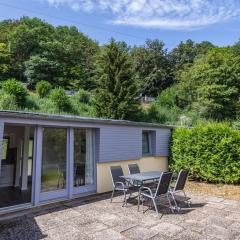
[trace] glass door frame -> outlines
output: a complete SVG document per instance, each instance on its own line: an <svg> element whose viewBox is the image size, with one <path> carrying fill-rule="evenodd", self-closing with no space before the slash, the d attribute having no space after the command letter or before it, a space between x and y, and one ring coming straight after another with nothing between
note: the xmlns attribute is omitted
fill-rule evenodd
<svg viewBox="0 0 240 240"><path fill-rule="evenodd" d="M34 201L35 205L36 205L41 202L59 199L67 198L68 196L68 185L69 171L68 166L69 156L68 151L69 133L68 135L69 130L67 127L57 126L38 126L37 129L37 139L36 143L37 147L36 156L36 172L35 176L36 181L35 186ZM43 141L43 129L46 128L53 128L66 129L67 134L66 143L66 188L64 189L55 190L46 192L41 192L41 185L42 165L42 161Z"/></svg>
<svg viewBox="0 0 240 240"><path fill-rule="evenodd" d="M96 192L96 171L95 150L94 152L95 146L95 137L94 130L90 128L80 127L82 126L76 127L71 127L71 128L64 126L51 125L49 126L37 126L36 129L35 147L36 145L35 153L35 157L36 162L34 170L35 180L34 186L33 201L35 206L42 202L63 199L71 199L79 195L89 192ZM54 128L63 128L67 129L67 138L66 145L67 143L66 152L66 188L59 190L47 192L41 192L41 184L42 162L43 138L43 130L45 127ZM86 129L87 134L90 138L91 149L91 153L94 166L94 184L90 185L82 186L78 187L74 187L74 128L79 129Z"/></svg>
<svg viewBox="0 0 240 240"><path fill-rule="evenodd" d="M94 170L93 177L93 184L85 185L77 187L74 187L74 170L75 169L72 169L71 174L72 172L73 176L71 176L72 182L72 193L70 194L74 195L83 194L83 193L92 192L96 191L96 164L95 157L94 153L95 153L94 149L95 149L94 133L93 129L87 128L81 128L85 130L86 130L86 151L89 151L89 157L92 162L93 160L93 172ZM71 166L74 168L74 146L74 142L72 143L70 151L72 151L72 162ZM72 133L71 139L74 141L74 129L82 129L80 128L71 128L70 130Z"/></svg>

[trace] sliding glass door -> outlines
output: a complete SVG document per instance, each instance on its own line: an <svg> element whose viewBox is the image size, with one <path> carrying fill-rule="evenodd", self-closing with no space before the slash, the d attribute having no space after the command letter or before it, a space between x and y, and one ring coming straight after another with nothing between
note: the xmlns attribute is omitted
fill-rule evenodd
<svg viewBox="0 0 240 240"><path fill-rule="evenodd" d="M94 182L95 165L93 155L92 131L87 129L74 129L74 149L73 147L74 155L73 153L74 159L74 165L73 172L74 170L73 177L74 177L73 181L73 185L74 189L73 193L77 194L83 192L88 191L94 188Z"/></svg>
<svg viewBox="0 0 240 240"><path fill-rule="evenodd" d="M41 167L41 172L39 177L40 181L40 192L39 201L43 201L62 198L72 198L74 195L89 192L95 190L95 164L93 154L93 135L91 129L77 128L68 128L44 127L42 130L42 136Z"/></svg>
<svg viewBox="0 0 240 240"><path fill-rule="evenodd" d="M43 200L48 198L52 198L50 194L46 194L49 193L54 192L55 197L59 197L63 196L67 194L66 188L67 174L67 129L61 128L43 128L42 152L42 160L41 183L41 193L45 193L45 198L43 194ZM59 192L59 196L58 196L57 192Z"/></svg>

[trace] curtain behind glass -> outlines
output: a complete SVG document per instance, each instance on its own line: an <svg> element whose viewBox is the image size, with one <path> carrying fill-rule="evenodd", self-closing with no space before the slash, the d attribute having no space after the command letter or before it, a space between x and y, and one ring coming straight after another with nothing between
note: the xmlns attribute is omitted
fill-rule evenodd
<svg viewBox="0 0 240 240"><path fill-rule="evenodd" d="M93 184L94 180L94 164L92 156L92 143L91 132L90 130L82 129L74 129L74 186L76 187Z"/></svg>

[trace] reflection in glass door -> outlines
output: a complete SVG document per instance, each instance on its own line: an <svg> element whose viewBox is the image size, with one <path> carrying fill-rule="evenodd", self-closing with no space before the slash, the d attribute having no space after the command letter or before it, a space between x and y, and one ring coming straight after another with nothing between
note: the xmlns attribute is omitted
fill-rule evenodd
<svg viewBox="0 0 240 240"><path fill-rule="evenodd" d="M41 192L47 192L59 190L66 189L66 172L67 150L67 129L55 128L44 128L43 131L42 154L42 160L41 183Z"/></svg>
<svg viewBox="0 0 240 240"><path fill-rule="evenodd" d="M92 139L91 130L81 129L74 129L74 169L73 167L74 175L73 184L75 188L77 188L90 187L94 185L94 162L92 154Z"/></svg>

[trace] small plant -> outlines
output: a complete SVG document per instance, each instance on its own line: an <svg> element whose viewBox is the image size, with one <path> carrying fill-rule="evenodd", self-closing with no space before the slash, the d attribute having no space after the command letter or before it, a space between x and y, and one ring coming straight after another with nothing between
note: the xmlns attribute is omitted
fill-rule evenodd
<svg viewBox="0 0 240 240"><path fill-rule="evenodd" d="M4 93L1 92L0 95L1 93L0 102L0 109L7 110L17 110L18 107L14 97L8 94Z"/></svg>
<svg viewBox="0 0 240 240"><path fill-rule="evenodd" d="M15 79L10 79L3 82L2 87L3 92L13 97L14 98L17 105L22 107L23 106L25 105L26 98L28 94L27 90L20 82Z"/></svg>
<svg viewBox="0 0 240 240"><path fill-rule="evenodd" d="M84 103L88 104L90 101L90 97L91 97L89 92L83 89L79 89L77 96L80 103Z"/></svg>
<svg viewBox="0 0 240 240"><path fill-rule="evenodd" d="M48 82L43 80L39 82L38 82L36 86L36 91L40 98L43 98L48 96L52 88L52 85Z"/></svg>
<svg viewBox="0 0 240 240"><path fill-rule="evenodd" d="M59 87L52 90L50 94L50 98L51 100L59 111L69 111L70 107L71 109L69 97L66 94L64 90L64 89Z"/></svg>

